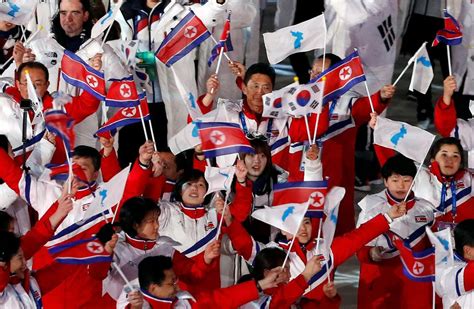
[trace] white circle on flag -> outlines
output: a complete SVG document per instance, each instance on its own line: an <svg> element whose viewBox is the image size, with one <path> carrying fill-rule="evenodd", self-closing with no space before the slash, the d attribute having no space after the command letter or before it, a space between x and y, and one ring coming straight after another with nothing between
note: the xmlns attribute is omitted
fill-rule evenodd
<svg viewBox="0 0 474 309"><path fill-rule="evenodd" d="M309 198L309 206L312 207L319 207L323 205L325 201L324 194L318 191L312 192Z"/></svg>
<svg viewBox="0 0 474 309"><path fill-rule="evenodd" d="M124 84L120 86L120 91L121 95L125 98L127 98L131 96L131 90L130 86L126 85L128 84Z"/></svg>
<svg viewBox="0 0 474 309"><path fill-rule="evenodd" d="M210 139L212 143L218 146L223 144L224 143L226 139L225 134L218 130L213 130L210 134Z"/></svg>
<svg viewBox="0 0 474 309"><path fill-rule="evenodd" d="M195 37L197 33L197 31L196 27L192 26L187 26L184 31L184 36L187 38L191 39Z"/></svg>
<svg viewBox="0 0 474 309"><path fill-rule="evenodd" d="M344 66L339 72L339 78L344 81L350 78L352 74L352 70L350 66Z"/></svg>
<svg viewBox="0 0 474 309"><path fill-rule="evenodd" d="M122 114L123 116L128 118L133 117L135 116L136 112L137 109L134 107L126 107L128 108L123 108L122 110Z"/></svg>
<svg viewBox="0 0 474 309"><path fill-rule="evenodd" d="M98 85L98 81L96 77L92 75L87 75L86 77L86 81L88 85L94 88L96 88Z"/></svg>
<svg viewBox="0 0 474 309"><path fill-rule="evenodd" d="M420 262L416 261L415 262L413 266L413 273L417 275L422 274L424 270L424 264Z"/></svg>
<svg viewBox="0 0 474 309"><path fill-rule="evenodd" d="M87 243L87 248L89 252L99 254L104 252L104 250L103 246L99 243L95 241L92 241Z"/></svg>

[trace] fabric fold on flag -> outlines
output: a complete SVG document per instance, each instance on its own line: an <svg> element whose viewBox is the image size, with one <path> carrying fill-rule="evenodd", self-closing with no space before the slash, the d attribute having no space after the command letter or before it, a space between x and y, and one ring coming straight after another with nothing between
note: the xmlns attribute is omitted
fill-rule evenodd
<svg viewBox="0 0 474 309"><path fill-rule="evenodd" d="M196 16L192 10L190 11L165 38L158 49L155 54L157 58L167 66L170 66L185 56L205 40L211 35L204 23Z"/></svg>
<svg viewBox="0 0 474 309"><path fill-rule="evenodd" d="M112 258L111 254L107 252L102 244L98 241L97 237L94 236L89 238L70 241L66 242L50 247L48 251L56 262L64 264L73 264L77 265L104 262L111 262Z"/></svg>
<svg viewBox="0 0 474 309"><path fill-rule="evenodd" d="M112 8L93 25L91 32L91 38L96 38L102 34L108 27L112 25L120 11L121 5L122 7L123 0L120 0L115 4L116 5Z"/></svg>
<svg viewBox="0 0 474 309"><path fill-rule="evenodd" d="M420 128L410 125L406 123L392 120L379 116L378 115L374 131L374 144L380 145L384 147L392 149L419 163L423 163L426 156L430 149L435 137L436 136Z"/></svg>
<svg viewBox="0 0 474 309"><path fill-rule="evenodd" d="M435 248L433 247L424 250L420 252L413 252L409 245L400 239L395 239L394 244L400 253L400 257L403 267L403 272L407 277L413 281L420 282L435 282Z"/></svg>
<svg viewBox="0 0 474 309"><path fill-rule="evenodd" d="M214 61L220 55L222 48L224 53L233 50L230 33L230 18L231 14L229 13L224 25L220 38L219 42L213 47L211 51L211 55L208 61L208 66L210 67Z"/></svg>
<svg viewBox="0 0 474 309"><path fill-rule="evenodd" d="M50 169L50 177L52 180L65 181L68 179L70 170L69 164L66 162L62 164L48 164L44 167ZM85 183L88 183L87 178L82 169L79 165L73 162L72 165L72 171L74 176L76 177L81 181Z"/></svg>
<svg viewBox="0 0 474 309"><path fill-rule="evenodd" d="M321 113L322 108L323 96L322 89L323 85L323 81L318 81L307 84L297 85L288 89L283 96L283 104L287 109L287 113L291 115L296 117L300 116L304 116L310 113Z"/></svg>
<svg viewBox="0 0 474 309"><path fill-rule="evenodd" d="M105 100L106 85L103 73L94 69L79 57L73 53L65 49L61 64L62 75L66 82L85 91L86 91L101 101Z"/></svg>
<svg viewBox="0 0 474 309"><path fill-rule="evenodd" d="M222 168L218 168L209 166L206 166L205 173L205 178L208 184L208 189L206 195L214 192L223 190L226 191L230 191L232 183L234 178L235 172L235 166L226 167Z"/></svg>
<svg viewBox="0 0 474 309"><path fill-rule="evenodd" d="M292 26L283 28L271 33L264 33L263 36L268 60L270 64L275 64L280 62L290 55L295 53L304 52L320 48L324 48L325 40L326 25L324 15L320 15L311 19Z"/></svg>
<svg viewBox="0 0 474 309"><path fill-rule="evenodd" d="M111 83L105 99L105 105L113 107L131 107L139 105L139 96L137 91L135 82L132 76L128 76L121 79L108 79Z"/></svg>
<svg viewBox="0 0 474 309"><path fill-rule="evenodd" d="M24 25L30 22L34 17L34 16L38 2L30 0L4 0L0 2L0 20L12 23L16 25Z"/></svg>
<svg viewBox="0 0 474 309"><path fill-rule="evenodd" d="M438 31L434 40L431 46L438 46L439 42L443 43L447 45L458 45L462 43L462 35L461 26L457 20L453 16L448 13L446 9L443 11L444 17L444 28Z"/></svg>
<svg viewBox="0 0 474 309"><path fill-rule="evenodd" d="M435 249L435 264L438 265L443 264L450 265L454 265L454 254L453 243L451 237L451 229L448 227L442 230L437 232L433 232L427 225L426 228L426 232L429 239L431 243Z"/></svg>
<svg viewBox="0 0 474 309"><path fill-rule="evenodd" d="M416 59L414 59L414 64L413 71L409 87L410 92L411 91L415 90L421 93L426 94L433 79L434 75L432 65L426 47L426 41L422 46L417 53Z"/></svg>
<svg viewBox="0 0 474 309"><path fill-rule="evenodd" d="M285 204L277 206L270 207L266 206L262 209L255 210L252 214L252 217L268 224L293 235L296 235L299 229L299 227L305 215L308 208L308 202L303 203L297 203Z"/></svg>
<svg viewBox="0 0 474 309"><path fill-rule="evenodd" d="M73 152L74 146L75 137L74 128L74 119L68 115L65 111L59 110L50 110L45 113L45 117L46 127L49 131L55 134L60 137L63 141L69 153Z"/></svg>

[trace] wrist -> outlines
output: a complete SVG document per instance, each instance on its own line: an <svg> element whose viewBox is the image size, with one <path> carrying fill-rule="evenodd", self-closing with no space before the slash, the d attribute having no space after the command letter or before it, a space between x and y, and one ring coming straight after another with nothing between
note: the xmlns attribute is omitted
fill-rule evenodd
<svg viewBox="0 0 474 309"><path fill-rule="evenodd" d="M390 224L394 221L392 220L394 220L389 213L384 213L386 214L383 214L389 225Z"/></svg>
<svg viewBox="0 0 474 309"><path fill-rule="evenodd" d="M144 160L140 158L139 158L138 162L141 167L145 169L148 169L150 166L150 160Z"/></svg>
<svg viewBox="0 0 474 309"><path fill-rule="evenodd" d="M246 178L241 179L237 178L237 182L242 185L245 185L246 183Z"/></svg>
<svg viewBox="0 0 474 309"><path fill-rule="evenodd" d="M447 105L448 107L451 103L451 96L449 95L444 94L443 97L443 103Z"/></svg>
<svg viewBox="0 0 474 309"><path fill-rule="evenodd" d="M261 282L262 284L262 280L259 281L255 280L256 286L257 289L259 293L261 293L265 290L262 288Z"/></svg>

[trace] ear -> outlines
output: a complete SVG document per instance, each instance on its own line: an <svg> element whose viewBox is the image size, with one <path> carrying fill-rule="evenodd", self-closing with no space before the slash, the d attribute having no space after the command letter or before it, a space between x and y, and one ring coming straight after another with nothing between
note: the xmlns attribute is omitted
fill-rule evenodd
<svg viewBox="0 0 474 309"><path fill-rule="evenodd" d="M247 96L247 90L248 92L247 87L244 83L242 86L242 90L243 94Z"/></svg>
<svg viewBox="0 0 474 309"><path fill-rule="evenodd" d="M474 259L474 256L472 251L473 247L466 245L464 245L463 248L463 256L465 260L470 260Z"/></svg>
<svg viewBox="0 0 474 309"><path fill-rule="evenodd" d="M87 12L84 13L83 22L87 22L89 18L89 12L85 11Z"/></svg>
<svg viewBox="0 0 474 309"><path fill-rule="evenodd" d="M20 84L19 80L15 80L15 85L18 90L20 88Z"/></svg>
<svg viewBox="0 0 474 309"><path fill-rule="evenodd" d="M47 84L47 89L48 89L50 85L50 81L47 81L46 86Z"/></svg>
<svg viewBox="0 0 474 309"><path fill-rule="evenodd" d="M97 179L99 175L99 171L95 171L92 175L92 176L94 179L92 180L96 180Z"/></svg>
<svg viewBox="0 0 474 309"><path fill-rule="evenodd" d="M387 179L383 179L384 185L386 188L388 186Z"/></svg>

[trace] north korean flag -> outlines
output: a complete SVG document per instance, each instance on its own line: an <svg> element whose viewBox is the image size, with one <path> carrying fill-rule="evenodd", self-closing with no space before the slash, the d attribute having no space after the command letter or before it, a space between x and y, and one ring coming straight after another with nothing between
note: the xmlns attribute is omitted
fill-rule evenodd
<svg viewBox="0 0 474 309"><path fill-rule="evenodd" d="M60 164L48 164L47 163L46 168L50 169L50 178L54 180L59 180L64 181L68 179L69 175L69 165L66 161L66 163ZM74 163L72 163L72 171L75 177L76 177L81 181L87 183L87 178L82 169L78 164Z"/></svg>
<svg viewBox="0 0 474 309"><path fill-rule="evenodd" d="M313 79L312 81L320 81L325 80L324 89L323 105L324 105L340 97L355 85L366 80L366 78L362 66L360 58L357 51L355 51L341 61L332 65L332 66Z"/></svg>
<svg viewBox="0 0 474 309"><path fill-rule="evenodd" d="M156 52L156 57L169 67L186 55L211 35L207 28L199 18L191 10L178 24L165 38Z"/></svg>
<svg viewBox="0 0 474 309"><path fill-rule="evenodd" d="M101 127L95 134L96 138L98 136L109 138L116 133L117 128L136 123L141 121L141 115L138 106L131 106L122 108ZM140 101L140 106L143 116L143 120L150 120L150 115L146 96L145 92L139 95Z"/></svg>
<svg viewBox="0 0 474 309"><path fill-rule="evenodd" d="M71 152L74 148L74 142L75 138L74 129L74 122L73 118L68 115L65 111L59 110L48 110L44 115L46 125L46 129L58 136L62 139L68 151Z"/></svg>
<svg viewBox="0 0 474 309"><path fill-rule="evenodd" d="M131 76L120 79L110 79L111 83L105 99L105 105L113 107L131 107L139 105L139 97L134 80Z"/></svg>
<svg viewBox="0 0 474 309"><path fill-rule="evenodd" d="M91 67L79 57L70 51L65 50L61 63L62 76L67 83L86 91L101 101L105 99L106 85L103 73L96 70Z"/></svg>
<svg viewBox="0 0 474 309"><path fill-rule="evenodd" d="M208 66L210 67L211 66L213 61L220 55L221 51L226 52L231 51L233 50L233 46L231 41L230 32L230 13L229 13L223 28L220 38L219 42L215 45L211 51L211 56L208 61Z"/></svg>
<svg viewBox="0 0 474 309"><path fill-rule="evenodd" d="M324 213L324 209L325 197L327 193L327 181L304 181L300 182L289 182L273 185L273 199L272 206L295 203L304 203L309 200L309 207L306 216L318 218L322 218Z"/></svg>
<svg viewBox="0 0 474 309"><path fill-rule="evenodd" d="M206 158L210 158L218 156L243 152L246 153L256 153L245 136L242 130L238 124L223 122L199 122L197 124L202 144L202 149Z"/></svg>
<svg viewBox="0 0 474 309"><path fill-rule="evenodd" d="M438 31L434 40L431 46L437 46L441 42L447 45L458 45L462 43L462 36L461 27L458 21L444 9L444 28Z"/></svg>
<svg viewBox="0 0 474 309"><path fill-rule="evenodd" d="M403 265L403 271L406 276L410 279L414 281L421 282L426 282L435 281L435 249L436 248L432 247L420 252L413 252L409 245L400 239L395 239L394 243L400 253L400 257Z"/></svg>
<svg viewBox="0 0 474 309"><path fill-rule="evenodd" d="M69 240L49 248L48 251L57 262L65 264L88 264L102 262L112 262L112 255L106 251L104 247L97 238L94 236L89 238Z"/></svg>

